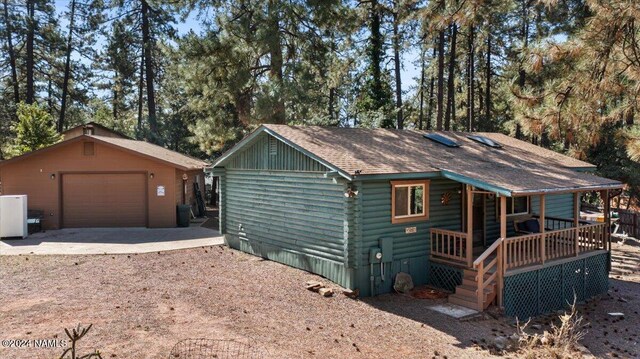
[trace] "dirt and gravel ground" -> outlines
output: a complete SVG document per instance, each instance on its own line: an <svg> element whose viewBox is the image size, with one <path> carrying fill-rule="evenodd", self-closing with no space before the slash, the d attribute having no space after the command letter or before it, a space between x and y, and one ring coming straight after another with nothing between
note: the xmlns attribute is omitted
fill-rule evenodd
<svg viewBox="0 0 640 359"><path fill-rule="evenodd" d="M105 358L167 358L171 347L182 338L204 338L252 340L273 358L379 358L474 358L490 356L489 351L483 349L496 335L511 334L515 331L509 320L486 317L468 321L459 321L426 308L446 300L429 300L394 294L359 300L350 299L341 294L327 299L304 288L305 282L311 280L329 282L311 274L223 247L208 247L178 251L132 255L60 256L32 256L0 257L0 339L44 339L65 338L63 329L81 324L93 324L93 328L79 344L82 354L98 348ZM616 271L612 275L610 295L585 306L584 311L593 325L583 342L597 356L639 357L638 332L640 297L639 251L637 247L616 251ZM0 358L52 358L61 349L12 348L0 347ZM606 314L612 311L625 312L624 320L615 320ZM542 325L549 321L540 317Z"/></svg>
<svg viewBox="0 0 640 359"><path fill-rule="evenodd" d="M610 288L609 293L591 302L581 308L581 312L589 323L587 334L582 342L596 357L640 358L640 241L633 239L628 239L625 244L612 244L612 270L610 274ZM614 317L607 313L624 313L623 317Z"/></svg>

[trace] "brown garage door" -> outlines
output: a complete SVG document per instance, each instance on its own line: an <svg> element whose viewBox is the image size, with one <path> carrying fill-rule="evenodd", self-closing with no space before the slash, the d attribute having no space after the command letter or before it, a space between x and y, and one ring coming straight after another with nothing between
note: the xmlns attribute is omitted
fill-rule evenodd
<svg viewBox="0 0 640 359"><path fill-rule="evenodd" d="M142 174L63 174L62 179L63 227L70 228L93 227L146 227L146 176Z"/></svg>

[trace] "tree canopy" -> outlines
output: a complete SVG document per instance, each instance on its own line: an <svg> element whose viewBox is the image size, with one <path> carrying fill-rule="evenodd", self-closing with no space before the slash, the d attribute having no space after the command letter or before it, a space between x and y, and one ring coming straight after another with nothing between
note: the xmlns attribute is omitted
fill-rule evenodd
<svg viewBox="0 0 640 359"><path fill-rule="evenodd" d="M19 103L36 104L33 115L40 119L47 113L58 132L80 123L96 121L130 135L201 157L215 157L262 123L480 131L497 131L598 164L602 174L626 181L640 194L635 166L640 160L640 130L637 125L640 70L640 6L634 0L304 0L208 0L71 0L64 9L56 8L53 0L2 0L0 7L0 135L0 158L12 156L12 147L25 107ZM191 32L180 30L185 22L195 27Z"/></svg>

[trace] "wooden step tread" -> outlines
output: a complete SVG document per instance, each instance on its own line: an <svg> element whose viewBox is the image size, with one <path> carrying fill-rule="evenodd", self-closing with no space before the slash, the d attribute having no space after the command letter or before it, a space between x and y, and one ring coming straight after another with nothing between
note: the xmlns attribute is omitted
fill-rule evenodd
<svg viewBox="0 0 640 359"><path fill-rule="evenodd" d="M464 269L463 271L463 275L471 275L475 276L479 273L478 272L477 270L468 269ZM495 273L496 269L495 267L493 268L492 268L485 273L485 276Z"/></svg>
<svg viewBox="0 0 640 359"><path fill-rule="evenodd" d="M448 302L454 304L455 304L479 311L481 311L484 309L479 307L477 302L476 302L475 298L470 298L453 294L448 297Z"/></svg>
<svg viewBox="0 0 640 359"><path fill-rule="evenodd" d="M465 274L463 275L463 279L467 279L469 280L476 281L477 273L475 274ZM493 273L487 273L484 275L484 279L486 280L490 278Z"/></svg>
<svg viewBox="0 0 640 359"><path fill-rule="evenodd" d="M466 290L475 292L477 290L477 286L467 285L463 284L458 286L457 285L456 289L460 288ZM491 293L493 290L493 286L489 285L484 290L485 293Z"/></svg>
<svg viewBox="0 0 640 359"><path fill-rule="evenodd" d="M455 290L455 294L475 298L477 297L477 286L475 285L459 285L461 286L457 286ZM485 300L493 294L493 286L489 286L484 289Z"/></svg>

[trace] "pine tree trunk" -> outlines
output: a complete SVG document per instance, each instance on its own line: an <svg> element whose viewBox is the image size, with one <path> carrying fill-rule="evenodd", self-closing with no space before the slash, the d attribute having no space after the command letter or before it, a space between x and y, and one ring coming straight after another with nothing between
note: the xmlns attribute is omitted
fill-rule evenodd
<svg viewBox="0 0 640 359"><path fill-rule="evenodd" d="M437 91L437 102L436 125L436 130L441 131L443 128L443 122L444 90L444 47L445 37L444 30L439 31L438 48L438 58Z"/></svg>
<svg viewBox="0 0 640 359"><path fill-rule="evenodd" d="M145 72L148 115L148 120L151 136L150 140L155 143L159 143L159 135L157 118L154 81L155 77L154 72L152 51L154 46L150 31L149 15L150 9L147 0L142 0L142 31L143 39L144 61Z"/></svg>
<svg viewBox="0 0 640 359"><path fill-rule="evenodd" d="M239 125L243 128L248 128L251 122L251 91L243 92L236 93L235 98L235 104Z"/></svg>
<svg viewBox="0 0 640 359"><path fill-rule="evenodd" d="M384 39L381 30L381 12L378 0L371 0L370 29L370 47L369 52L371 75L373 83L372 87L373 99L375 102L375 108L376 110L380 109L387 104L382 97L384 92L384 87L383 83L381 66L384 53ZM393 124L383 121L383 126L389 127Z"/></svg>
<svg viewBox="0 0 640 359"><path fill-rule="evenodd" d="M432 130L431 121L433 109L434 91L435 78L432 76L430 80L429 103L426 121L426 129L428 130Z"/></svg>
<svg viewBox="0 0 640 359"><path fill-rule="evenodd" d="M67 43L64 74L63 83L61 105L60 111L60 115L58 120L57 127L58 132L62 132L64 128L65 117L67 104L68 87L70 78L70 60L72 49L72 44L74 27L76 0L72 0L71 5L70 17L69 22L69 31Z"/></svg>
<svg viewBox="0 0 640 359"><path fill-rule="evenodd" d="M481 126L481 120L484 113L484 101L482 83L480 79L478 79L476 83L476 92L478 95L478 109L475 115L476 122L474 127L474 131L481 131L483 130ZM483 58L482 54L479 58Z"/></svg>
<svg viewBox="0 0 640 359"><path fill-rule="evenodd" d="M455 67L456 55L457 31L457 25L453 23L451 30L451 37L450 54L448 74L447 105L445 115L445 121L444 128L446 131L450 131L452 116L455 122Z"/></svg>
<svg viewBox="0 0 640 359"><path fill-rule="evenodd" d="M51 113L53 112L53 85L52 87L53 82L51 77L49 76L47 83L47 104L48 112ZM48 124L51 125L53 124Z"/></svg>
<svg viewBox="0 0 640 359"><path fill-rule="evenodd" d="M144 89L144 68L145 60L144 51L142 51L140 59L139 75L138 94L138 111L137 136L138 140L143 138L143 109L144 103L143 99Z"/></svg>
<svg viewBox="0 0 640 359"><path fill-rule="evenodd" d="M400 61L400 44L399 21L399 7L398 0L394 0L393 25L393 46L394 56L395 78L396 90L395 88L396 97L397 127L399 129L403 129L404 125L403 124L402 97L402 91Z"/></svg>
<svg viewBox="0 0 640 359"><path fill-rule="evenodd" d="M491 120L491 109L492 105L491 96L491 78L492 74L491 65L491 32L490 28L487 38L487 52L485 74L485 94L484 98L485 102L485 124L488 125Z"/></svg>
<svg viewBox="0 0 640 359"><path fill-rule="evenodd" d="M526 51L528 47L529 35L529 23L528 14L529 0L522 0L522 14L521 35L523 44L522 53ZM519 77L518 82L520 89L524 89L526 82L526 72L521 62L519 69ZM520 123L516 123L516 132L515 134L516 138L521 139L523 136L521 127Z"/></svg>
<svg viewBox="0 0 640 359"><path fill-rule="evenodd" d="M335 102L337 97L336 94L336 88L332 86L332 87L329 88L329 98L328 109L329 117L332 123L336 120L337 117L335 113Z"/></svg>
<svg viewBox="0 0 640 359"><path fill-rule="evenodd" d="M34 67L35 63L34 54L35 28L36 23L35 14L35 0L27 0L27 25L26 48L26 103L30 104L34 103L35 92L34 81Z"/></svg>
<svg viewBox="0 0 640 359"><path fill-rule="evenodd" d="M430 78L429 98L427 115L426 122L426 128L428 130L432 130L431 121L433 111L434 89L435 79L433 75L433 73ZM432 58L432 62L436 61L437 55L436 47L434 46Z"/></svg>
<svg viewBox="0 0 640 359"><path fill-rule="evenodd" d="M470 132L474 130L474 121L475 113L474 115L475 105L475 60L474 37L474 27L470 25L469 29L468 40L468 94L467 107L468 121L467 130Z"/></svg>
<svg viewBox="0 0 640 359"><path fill-rule="evenodd" d="M12 22L9 17L8 4L8 0L4 0L3 4L4 6L4 18L6 35L7 49L9 57L9 61L11 74L11 78L12 86L14 94L14 103L16 104L20 102L20 96L18 79L17 74L17 70L15 50L13 45L13 41L12 36L13 35Z"/></svg>
<svg viewBox="0 0 640 359"><path fill-rule="evenodd" d="M328 112L329 118L333 124L337 125L337 121L339 116L335 113L336 111L336 101L338 97L337 90L335 86L331 85L329 89ZM332 55L336 54L336 48L337 46L334 32L331 32L330 37L329 35L330 41L330 46Z"/></svg>
<svg viewBox="0 0 640 359"><path fill-rule="evenodd" d="M112 97L113 95L112 104L112 111L113 121L116 125L118 123L118 119L119 115L118 106L119 96L117 86L112 87ZM118 75L116 71L116 79Z"/></svg>
<svg viewBox="0 0 640 359"><path fill-rule="evenodd" d="M279 91L278 92L275 106L273 110L273 117L270 122L281 124L286 124L286 119L285 106L283 98L283 62L282 47L280 29L280 15L278 7L278 1L274 0L269 0L268 8L270 28L269 35L270 37L268 47L269 45L270 65L270 78L276 85Z"/></svg>
<svg viewBox="0 0 640 359"><path fill-rule="evenodd" d="M419 120L418 129L421 130L423 129L424 117L424 90L425 82L425 51L423 48L421 55L421 74L420 78L419 99Z"/></svg>

